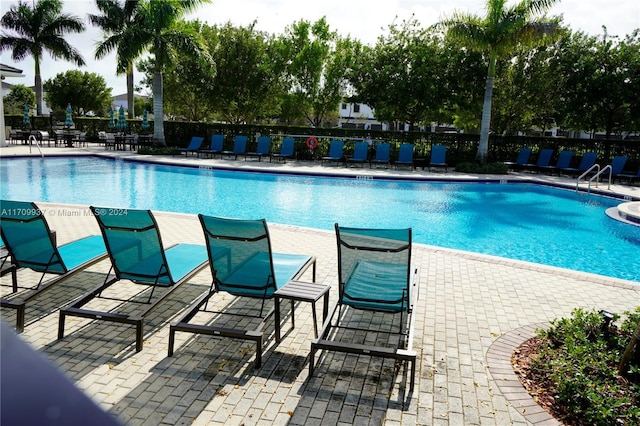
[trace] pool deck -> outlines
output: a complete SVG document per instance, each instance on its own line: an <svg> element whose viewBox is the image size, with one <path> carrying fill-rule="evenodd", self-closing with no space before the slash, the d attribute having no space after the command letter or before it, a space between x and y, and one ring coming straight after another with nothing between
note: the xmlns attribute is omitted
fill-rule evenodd
<svg viewBox="0 0 640 426"><path fill-rule="evenodd" d="M248 343L230 339L178 334L174 357L167 357L169 325L211 281L210 271L206 268L166 300L146 319L144 350L135 352L133 327L69 317L64 339L57 341L58 307L102 281L110 266L106 259L56 285L27 306L27 324L22 338L56 365L106 411L127 425L207 425L211 424L260 425L396 424L411 425L558 425L522 388L509 363L515 347L552 319L569 315L574 308L602 309L618 313L640 306L640 283L512 260L414 243L413 258L419 272L414 347L418 354L416 385L411 393L403 369L395 373L393 361L323 352L316 361L316 372L310 379L308 365L313 328L310 304L297 305L295 329L286 321L282 343L276 344L271 321L261 369L253 367L254 354ZM354 174L360 176L479 180L532 180L575 188L575 180L562 177L511 172L508 176L469 176L456 173L340 167L299 162L275 163L250 161L212 160L167 156L155 160L246 170L255 168L302 173ZM317 258L317 281L331 285L330 303L337 299L337 258L334 232L269 223L273 252L314 254ZM86 206L38 203L49 212L46 219L57 232L58 244L100 232ZM181 242L205 243L196 216L155 211L165 245ZM89 154L143 158L128 151L105 151L103 147L82 148L43 148L44 155ZM613 185L610 191L640 200L639 186ZM27 146L0 147L0 157L30 154ZM40 277L29 271L18 271L20 282L32 282ZM234 297L222 295L215 300L221 308L233 303ZM11 324L15 321L13 312L2 309L2 319ZM4 285L10 283L9 275L0 279ZM10 290L2 286L3 297Z"/></svg>

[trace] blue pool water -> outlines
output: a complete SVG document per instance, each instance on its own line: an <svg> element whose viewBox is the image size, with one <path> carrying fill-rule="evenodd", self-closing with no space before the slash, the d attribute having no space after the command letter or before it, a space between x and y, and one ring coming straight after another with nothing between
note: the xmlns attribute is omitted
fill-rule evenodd
<svg viewBox="0 0 640 426"><path fill-rule="evenodd" d="M492 184L438 183L345 179L206 170L91 158L2 159L0 163L1 188L0 197L8 199L136 208L251 219L264 217L268 222L287 224L331 230L336 222L346 226L375 227L413 227L415 242L506 257L636 281L640 281L640 228L616 222L605 215L606 208L619 204L618 200L527 184Z"/></svg>

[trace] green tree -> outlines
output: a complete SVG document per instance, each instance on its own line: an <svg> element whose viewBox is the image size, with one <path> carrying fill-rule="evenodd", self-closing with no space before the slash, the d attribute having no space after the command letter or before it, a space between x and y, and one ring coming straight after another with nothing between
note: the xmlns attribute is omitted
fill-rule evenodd
<svg viewBox="0 0 640 426"><path fill-rule="evenodd" d="M215 63L211 61L203 62L199 57L185 52L176 51L174 60L166 66L163 76L163 103L165 115L169 117L183 117L192 121L199 121L213 116L212 102L209 98L210 90L216 70ZM155 60L149 59L138 62L138 68L145 76L142 83L152 91L155 67ZM197 21L185 22L185 26L192 27L192 31L201 34L204 43L209 27Z"/></svg>
<svg viewBox="0 0 640 426"><path fill-rule="evenodd" d="M581 32L576 33L563 44L557 59L558 72L563 78L560 94L563 108L563 125L574 130L586 130L593 134L598 131L604 131L608 139L611 134L638 130L640 104L640 38L638 30L621 41L609 36L605 33L602 37L589 36Z"/></svg>
<svg viewBox="0 0 640 426"><path fill-rule="evenodd" d="M96 59L104 58L106 55L115 50L117 51L117 65L116 72L119 74L126 73L128 113L129 119L135 118L134 86L134 79L133 64L136 58L134 57L127 57L122 53L121 45L124 46L128 41L124 36L128 27L135 24L135 18L139 0L96 0L96 4L101 14L99 15L89 14L88 17L91 24L101 29L104 34L104 39L98 43L95 54Z"/></svg>
<svg viewBox="0 0 640 426"><path fill-rule="evenodd" d="M43 92L41 72L41 63L45 50L55 59L64 59L80 66L85 64L84 60L78 50L74 48L63 38L66 33L79 33L85 30L85 26L78 18L71 15L62 13L62 4L60 0L39 0L31 8L30 3L21 1L16 5L12 5L0 21L4 29L10 32L3 31L0 40L0 51L11 48L13 60L20 61L29 56L33 57L35 65L35 86L37 115L42 115L42 106Z"/></svg>
<svg viewBox="0 0 640 426"><path fill-rule="evenodd" d="M146 51L151 52L154 66L153 91L154 132L153 139L156 145L166 145L164 133L163 86L163 74L168 66L173 63L178 51L199 58L204 62L208 61L208 56L201 42L199 35L194 30L192 26L187 25L182 19L185 15L209 0L154 0L141 2L135 17L135 24L128 26L121 36L128 41L120 45L118 52L119 57L128 58L136 58Z"/></svg>
<svg viewBox="0 0 640 426"><path fill-rule="evenodd" d="M516 46L534 46L544 44L554 36L558 29L557 21L544 18L534 19L536 15L547 10L560 0L522 0L511 6L507 6L507 0L487 0L485 17L457 12L439 23L438 27L446 29L447 36L460 40L466 44L468 48L488 54L488 69L485 87L479 145L477 155L478 161L485 162L488 152L488 140L491 121L491 112L493 84L496 73L496 64L498 57L505 57L511 55Z"/></svg>
<svg viewBox="0 0 640 426"><path fill-rule="evenodd" d="M82 72L78 70L71 70L64 73L59 73L53 79L47 80L44 84L47 103L55 110L62 111L71 103L74 115L84 115L90 111L103 116L110 106L111 102L111 88L108 88L106 82L103 77L95 73L86 72Z"/></svg>
<svg viewBox="0 0 640 426"><path fill-rule="evenodd" d="M280 38L284 57L288 58L289 62L287 68L290 79L290 90L309 124L313 126L320 126L328 115L336 110L341 100L345 96L347 87L346 73L348 64L349 50L353 43L348 38L340 39L337 33L331 30L324 17L314 23L303 20L296 22L286 29L284 36Z"/></svg>
<svg viewBox="0 0 640 426"><path fill-rule="evenodd" d="M282 53L271 35L255 30L255 21L247 27L235 27L228 23L222 26L210 28L202 34L208 49L217 68L212 84L207 87L208 92L207 99L224 120L233 123L251 122L259 118L277 117L279 113L279 102L284 91L285 64Z"/></svg>
<svg viewBox="0 0 640 426"><path fill-rule="evenodd" d="M436 121L437 123L452 124L458 129L468 133L477 132L480 127L480 117L482 112L483 94L482 88L486 77L486 63L481 53L468 49L459 41L446 37L442 42L439 54L441 58L441 80L443 97L439 115Z"/></svg>
<svg viewBox="0 0 640 426"><path fill-rule="evenodd" d="M499 134L525 132L533 130L539 130L543 132L553 126L561 106L561 100L557 94L561 92L562 78L551 64L558 55L557 44L533 49L519 49L514 57L507 61L499 61L498 72L501 76L500 83L496 88L493 97L495 101L492 116L492 129Z"/></svg>
<svg viewBox="0 0 640 426"><path fill-rule="evenodd" d="M388 35L379 37L374 48L365 47L356 55L350 75L350 81L357 93L356 99L367 104L375 109L376 118L382 121L403 123L412 126L420 124L429 124L433 121L438 121L443 100L445 87L442 70L445 65L441 54L440 41L433 33L420 28L418 22L413 19L398 25L394 24L389 27Z"/></svg>
<svg viewBox="0 0 640 426"><path fill-rule="evenodd" d="M35 105L35 94L33 90L25 85L18 84L12 86L9 93L3 97L4 107L4 112L7 114L23 114L25 103L32 107Z"/></svg>

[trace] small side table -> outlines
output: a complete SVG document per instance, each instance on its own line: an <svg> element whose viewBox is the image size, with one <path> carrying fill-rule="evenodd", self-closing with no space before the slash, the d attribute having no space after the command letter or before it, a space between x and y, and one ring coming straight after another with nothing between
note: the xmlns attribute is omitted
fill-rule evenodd
<svg viewBox="0 0 640 426"><path fill-rule="evenodd" d="M312 311L315 337L317 338L318 334L316 308L315 303L322 297L324 297L323 312L323 323L328 315L329 292L330 286L325 284L297 281L290 281L281 288L274 292L275 302L275 314L276 342L281 342L280 317L280 299L288 299L292 301L292 310L291 314L292 322L292 328L295 328L294 305L294 301L309 302L312 304Z"/></svg>

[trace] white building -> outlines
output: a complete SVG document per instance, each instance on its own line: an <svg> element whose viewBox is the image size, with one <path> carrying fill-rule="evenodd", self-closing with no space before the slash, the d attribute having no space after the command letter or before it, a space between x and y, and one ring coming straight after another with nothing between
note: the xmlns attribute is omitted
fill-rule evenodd
<svg viewBox="0 0 640 426"><path fill-rule="evenodd" d="M378 130L388 130L388 126L386 123L382 123L376 120L373 109L367 105L360 103L341 103L339 108L338 115L339 115L338 126L345 128L354 128Z"/></svg>

